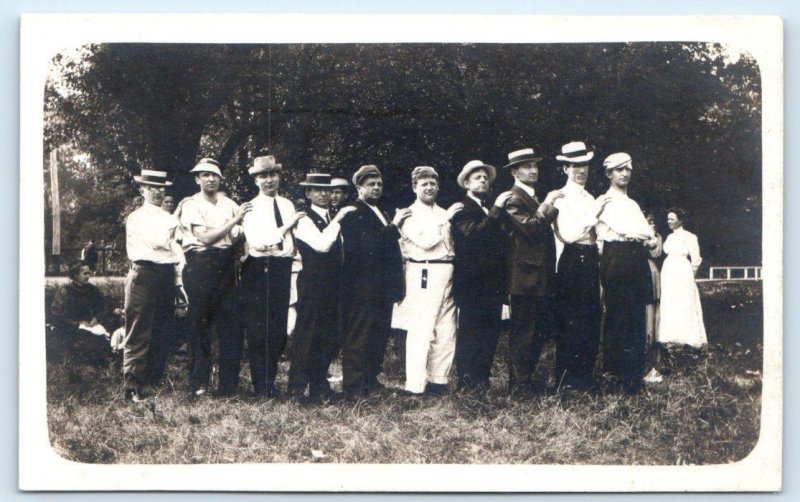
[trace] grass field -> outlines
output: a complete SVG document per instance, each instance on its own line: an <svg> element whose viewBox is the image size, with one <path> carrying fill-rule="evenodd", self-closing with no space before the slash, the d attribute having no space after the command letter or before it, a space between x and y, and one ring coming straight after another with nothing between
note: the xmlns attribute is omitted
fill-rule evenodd
<svg viewBox="0 0 800 502"><path fill-rule="evenodd" d="M409 398L392 391L354 403L298 407L287 400L263 400L247 397L244 387L250 376L243 368L243 385L239 397L188 399L185 356L172 359L165 384L146 403L123 402L119 366L97 367L62 364L47 365L49 434L54 449L65 458L86 463L221 463L264 462L611 464L710 464L734 462L746 456L757 442L761 407L762 315L760 284L729 284L703 283L701 288L710 346L707 353L678 352L663 362L670 373L662 383L650 385L638 396L627 396L605 381L598 392L590 394L559 390L551 377L555 351L549 343L537 372L540 394L521 400L506 395L505 333L493 368L492 389L484 401L460 396ZM399 389L403 383L403 337L399 335L391 339L381 379L387 386ZM282 362L278 382L284 389L288 363Z"/></svg>

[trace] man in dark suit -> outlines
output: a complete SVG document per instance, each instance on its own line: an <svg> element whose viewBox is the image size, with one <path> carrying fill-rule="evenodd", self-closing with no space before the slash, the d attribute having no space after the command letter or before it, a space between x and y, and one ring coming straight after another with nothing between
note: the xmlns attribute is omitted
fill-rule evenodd
<svg viewBox="0 0 800 502"><path fill-rule="evenodd" d="M457 178L458 184L467 190L462 210L456 213L452 220L452 230L455 248L455 262L453 282L453 294L458 310L458 329L455 356L459 390L483 394L489 389L489 378L499 336L503 304L507 296L506 268L508 235L502 225L503 219L508 217L503 208L511 193L500 196L491 207L486 200L490 186L496 176L496 168L479 160L472 160L465 165Z"/></svg>
<svg viewBox="0 0 800 502"><path fill-rule="evenodd" d="M533 149L528 148L512 152L508 155L509 163L504 167L509 170L515 181L505 208L510 216L512 231L509 265L509 287L511 318L511 328L509 340L509 390L513 393L529 393L532 389L532 380L547 332L551 327L552 306L551 299L555 276L555 243L551 224L558 212L553 206L554 201L563 196L560 192L551 192L541 204L535 193L534 186L538 179L538 162L540 158L535 156Z"/></svg>
<svg viewBox="0 0 800 502"><path fill-rule="evenodd" d="M339 348L340 287L342 279L342 243L340 237L340 222L349 212L356 211L354 206L345 207L332 218L329 206L332 186L330 174L310 173L300 185L305 188L306 197L311 203L305 217L299 220L295 232L296 243L302 259L302 267L297 279L298 300L297 305L297 320L294 334L288 388L295 404L304 404L306 386L309 390L308 400L312 402L319 400L328 400L334 396L327 380L327 371Z"/></svg>
<svg viewBox="0 0 800 502"><path fill-rule="evenodd" d="M344 252L343 277L343 308L344 316L342 342L343 388L346 398L352 399L366 396L384 388L376 379L382 367L385 348L390 331L393 304L403 298L404 293L402 260L400 248L398 226L411 212L407 209L398 210L392 221L376 206L383 193L383 183L380 171L373 165L365 165L358 169L353 177L353 183L357 187L359 198L352 204L356 209L341 221Z"/></svg>

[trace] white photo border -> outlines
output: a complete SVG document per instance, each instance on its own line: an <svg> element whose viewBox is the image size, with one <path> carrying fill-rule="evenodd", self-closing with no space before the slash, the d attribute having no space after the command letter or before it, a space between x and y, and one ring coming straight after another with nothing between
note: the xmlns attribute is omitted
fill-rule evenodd
<svg viewBox="0 0 800 502"><path fill-rule="evenodd" d="M743 460L731 464L696 466L414 465L309 464L160 465L101 465L76 463L58 456L51 446L48 438L44 346L44 336L19 333L19 488L25 490L180 490L265 491L513 492L774 491L782 489L783 339L783 31L781 18L770 16L588 16L424 15L149 14L36 14L23 16L21 28L21 76L20 227L27 234L44 236L43 141L43 98L49 60L63 49L90 43L139 42L167 43L402 43L407 42L538 43L714 41L747 50L758 61L762 78L762 149L764 332L764 366L760 436L755 449ZM23 325L44 327L44 248L20 241L20 331Z"/></svg>

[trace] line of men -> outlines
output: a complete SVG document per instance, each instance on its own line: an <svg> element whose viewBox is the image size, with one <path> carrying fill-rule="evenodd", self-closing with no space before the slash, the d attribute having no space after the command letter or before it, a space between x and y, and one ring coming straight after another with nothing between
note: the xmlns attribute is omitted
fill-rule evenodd
<svg viewBox="0 0 800 502"><path fill-rule="evenodd" d="M142 400L146 385L157 385L164 372L164 332L169 330L174 305L189 305L190 391L195 397L207 393L212 366L211 333L218 333L219 396L237 393L245 332L253 391L257 396L277 397L275 382L279 359L285 348L292 259L298 251L304 265L297 279L298 303L287 390L296 402L328 401L335 397L326 376L330 365L341 349L344 398L357 399L385 389L379 380L394 307L399 301L406 331L406 394L446 394L451 366L455 360L458 390L483 395L489 388L489 379L500 333L503 305L510 305L509 391L520 396L533 393L533 378L545 340L553 330L557 333L556 376L560 386L586 391L596 385L593 377L599 346L604 301L603 370L619 378L626 393L637 393L642 387L645 345L645 302L649 272L646 249L657 242L637 203L626 195L634 164L628 153L612 153L603 163L610 189L595 200L585 189L593 154L581 141L564 144L557 158L567 177L566 185L540 199L536 192L540 157L530 148L510 152L505 167L515 184L492 201L487 199L498 170L479 160L468 161L456 178L465 193L464 200L445 209L436 204L441 179L432 166L416 166L411 175L416 201L390 218L378 205L383 193L383 177L375 165L362 166L351 177L359 199L335 212L331 208L332 179L329 174L309 173L303 182L310 205L308 211L297 211L290 200L278 195L283 167L271 156L256 157L248 171L260 193L241 206L219 193L223 175L216 160L204 158L191 170L201 190L180 204L180 221L160 208L167 182L166 172L146 170L134 178L146 202L126 219L127 251L132 263L125 290L126 332L123 367L126 399ZM245 239L247 256L236 287L232 249L238 240ZM183 227L182 248L174 238L178 227Z"/></svg>

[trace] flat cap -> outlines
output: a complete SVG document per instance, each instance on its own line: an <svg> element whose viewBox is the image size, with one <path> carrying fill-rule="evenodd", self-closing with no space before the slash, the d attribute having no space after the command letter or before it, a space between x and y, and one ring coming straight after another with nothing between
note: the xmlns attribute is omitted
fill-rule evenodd
<svg viewBox="0 0 800 502"><path fill-rule="evenodd" d="M373 165L363 165L355 172L352 178L354 185L360 186L363 181L367 178L373 176L381 177L382 176L377 166Z"/></svg>

